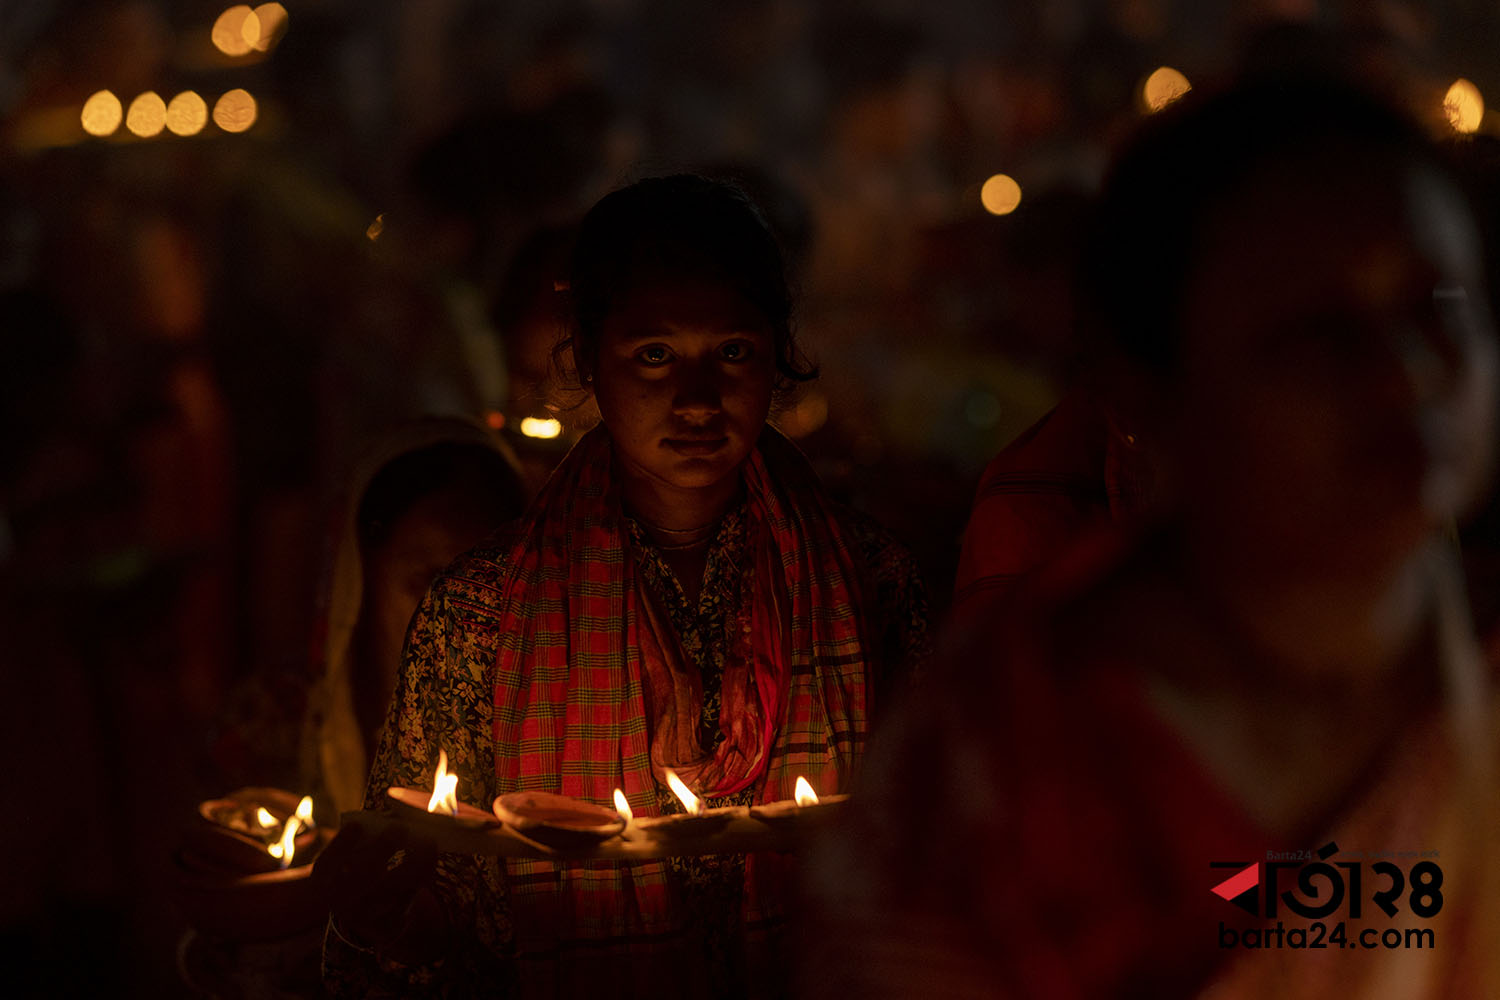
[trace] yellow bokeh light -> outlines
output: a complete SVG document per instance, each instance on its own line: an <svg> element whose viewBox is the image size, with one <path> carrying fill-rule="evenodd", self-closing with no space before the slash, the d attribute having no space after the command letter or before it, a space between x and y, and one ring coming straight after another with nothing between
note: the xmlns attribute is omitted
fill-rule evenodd
<svg viewBox="0 0 1500 1000"><path fill-rule="evenodd" d="M148 91L137 96L131 103L126 113L125 120L126 128L132 133L143 138L153 137L160 133L165 126L166 116L166 104L156 92Z"/></svg>
<svg viewBox="0 0 1500 1000"><path fill-rule="evenodd" d="M1014 211L1020 203L1022 194L1019 184L1007 174L996 174L985 181L980 192L981 201L985 210L994 215L1005 215Z"/></svg>
<svg viewBox="0 0 1500 1000"><path fill-rule="evenodd" d="M123 117L123 110L120 100L110 90L101 90L90 96L84 104L81 113L81 122L85 132L95 136L108 136L118 129Z"/></svg>
<svg viewBox="0 0 1500 1000"><path fill-rule="evenodd" d="M255 48L246 37L257 39L261 36L262 31L255 12L247 5L234 5L223 11L216 20L211 32L213 45L226 55L235 56L245 56Z"/></svg>
<svg viewBox="0 0 1500 1000"><path fill-rule="evenodd" d="M561 423L555 419L549 418L524 417L520 424L521 433L528 437L542 439L552 439L560 436L562 429Z"/></svg>
<svg viewBox="0 0 1500 1000"><path fill-rule="evenodd" d="M243 89L236 89L227 92L218 99L213 110L213 120L224 131L232 133L244 132L255 123L257 115L257 106L253 96Z"/></svg>
<svg viewBox="0 0 1500 1000"><path fill-rule="evenodd" d="M280 39L286 28L289 14L281 3L263 3L253 8L250 16L244 19L241 29L242 39L249 47L259 52L265 52Z"/></svg>
<svg viewBox="0 0 1500 1000"><path fill-rule="evenodd" d="M1169 66L1162 66L1154 71L1147 77L1142 86L1142 98L1148 110L1152 112L1159 111L1188 92L1191 88L1190 81L1179 71Z"/></svg>
<svg viewBox="0 0 1500 1000"><path fill-rule="evenodd" d="M1466 79L1460 78L1451 85L1446 94L1443 105L1447 119L1452 127L1460 133L1471 134L1478 130L1484 115L1484 102L1481 93L1473 83Z"/></svg>
<svg viewBox="0 0 1500 1000"><path fill-rule="evenodd" d="M186 91L178 94L167 104L165 115L165 122L168 130L179 136L189 136L199 133L206 125L208 114L206 103L202 97L193 91Z"/></svg>

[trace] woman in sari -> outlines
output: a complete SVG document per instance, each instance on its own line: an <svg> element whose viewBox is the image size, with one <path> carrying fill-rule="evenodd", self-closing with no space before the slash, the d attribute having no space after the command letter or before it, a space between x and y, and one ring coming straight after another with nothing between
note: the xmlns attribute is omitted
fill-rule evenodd
<svg viewBox="0 0 1500 1000"><path fill-rule="evenodd" d="M459 797L484 808L500 793L539 789L608 806L621 787L637 817L681 810L663 781L669 767L711 806L787 800L800 774L821 794L846 790L860 765L871 720L925 643L925 602L910 557L880 527L828 499L802 455L766 423L775 392L812 376L791 338L790 305L779 252L759 212L735 190L694 176L642 181L602 199L581 223L570 282L574 324L570 348L580 382L598 404L603 424L583 437L522 517L456 563L432 586L410 627L402 674L367 788L366 808L381 808L389 785L429 786L440 749L460 776ZM791 872L782 856L725 856L644 863L549 863L432 855L417 845L355 839L326 864L336 897L324 958L329 985L350 993L440 991L559 996L588 993L726 996L779 992L785 967L777 958Z"/></svg>
<svg viewBox="0 0 1500 1000"><path fill-rule="evenodd" d="M1085 260L1089 302L1147 435L1165 488L1160 524L1087 536L1006 604L989 606L932 673L922 705L892 721L873 753L854 825L815 868L821 930L807 967L813 996L1201 997L1429 997L1495 996L1495 703L1471 633L1446 529L1484 485L1491 451L1496 353L1473 219L1449 168L1418 128L1372 99L1331 81L1260 79L1213 97L1195 93L1148 125L1111 170Z"/></svg>

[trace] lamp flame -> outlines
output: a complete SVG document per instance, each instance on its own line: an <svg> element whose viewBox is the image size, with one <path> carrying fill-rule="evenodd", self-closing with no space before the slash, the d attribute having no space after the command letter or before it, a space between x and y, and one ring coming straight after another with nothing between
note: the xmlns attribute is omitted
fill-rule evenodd
<svg viewBox="0 0 1500 1000"><path fill-rule="evenodd" d="M434 791L426 810L431 813L442 811L457 817L458 810L456 794L457 775L447 771L447 758L445 750L441 749L434 780Z"/></svg>
<svg viewBox="0 0 1500 1000"><path fill-rule="evenodd" d="M311 795L303 796L299 802L294 814L304 828L311 828L315 826L313 818L313 801Z"/></svg>
<svg viewBox="0 0 1500 1000"><path fill-rule="evenodd" d="M263 807L258 807L256 815L257 822L262 829L268 829L276 825L276 819L270 812Z"/></svg>
<svg viewBox="0 0 1500 1000"><path fill-rule="evenodd" d="M295 852L295 839L300 828L301 822L297 815L288 818L279 841L270 844L267 849L270 856L279 860L281 869L289 868Z"/></svg>
<svg viewBox="0 0 1500 1000"><path fill-rule="evenodd" d="M619 814L628 824L633 821L633 812L625 795L620 788L615 788L613 797L616 810Z"/></svg>
<svg viewBox="0 0 1500 1000"><path fill-rule="evenodd" d="M691 815L700 815L704 810L703 803L671 769L667 767L665 774L668 785L683 805L686 812Z"/></svg>
<svg viewBox="0 0 1500 1000"><path fill-rule="evenodd" d="M794 797L798 806L810 806L818 803L818 797L808 781L800 775L795 783Z"/></svg>

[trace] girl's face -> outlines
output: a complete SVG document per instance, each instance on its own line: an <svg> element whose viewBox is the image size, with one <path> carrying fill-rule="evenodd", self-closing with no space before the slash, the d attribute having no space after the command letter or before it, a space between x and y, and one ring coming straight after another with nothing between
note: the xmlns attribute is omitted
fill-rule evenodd
<svg viewBox="0 0 1500 1000"><path fill-rule="evenodd" d="M699 490L723 485L728 477L735 476L757 440L769 412L774 380L774 337L764 317L729 285L711 280L661 280L635 289L616 304L602 325L595 362L587 371L604 422L626 473L672 490Z"/></svg>
<svg viewBox="0 0 1500 1000"><path fill-rule="evenodd" d="M1460 197L1437 173L1421 166L1370 161L1353 170L1347 157L1338 163L1300 163L1263 173L1218 216L1184 305L1185 347L1173 442L1186 515L1208 530L1243 538L1256 553L1238 555L1300 565L1314 572L1370 572L1403 556L1474 499L1488 472L1493 421L1496 355L1474 228Z"/></svg>

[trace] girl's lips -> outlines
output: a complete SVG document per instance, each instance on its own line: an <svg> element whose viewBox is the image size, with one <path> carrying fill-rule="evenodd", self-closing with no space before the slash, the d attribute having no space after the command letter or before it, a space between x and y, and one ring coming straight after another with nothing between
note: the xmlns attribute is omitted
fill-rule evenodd
<svg viewBox="0 0 1500 1000"><path fill-rule="evenodd" d="M710 438L664 439L663 443L666 447L683 456L698 457L712 455L727 445L729 439L725 436Z"/></svg>

